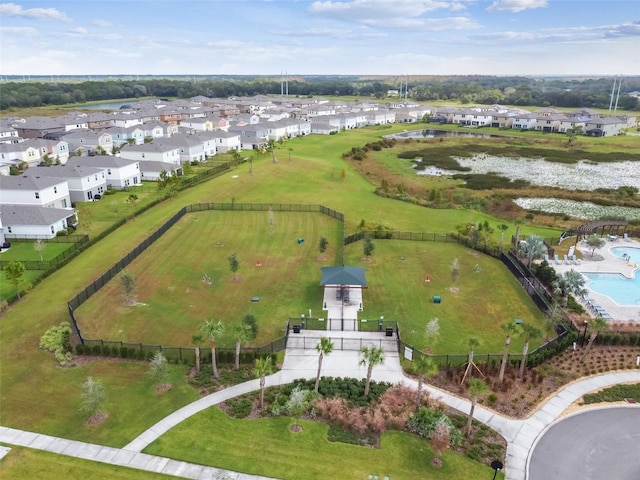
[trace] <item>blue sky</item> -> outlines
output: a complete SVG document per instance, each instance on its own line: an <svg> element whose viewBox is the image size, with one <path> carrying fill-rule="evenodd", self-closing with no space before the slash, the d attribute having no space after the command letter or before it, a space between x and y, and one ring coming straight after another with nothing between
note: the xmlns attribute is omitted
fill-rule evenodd
<svg viewBox="0 0 640 480"><path fill-rule="evenodd" d="M640 0L408 0L199 0L110 0L30 1L0 2L0 75L170 74L249 74L278 75L286 70L289 74L432 75L444 74L595 75L640 74Z"/></svg>

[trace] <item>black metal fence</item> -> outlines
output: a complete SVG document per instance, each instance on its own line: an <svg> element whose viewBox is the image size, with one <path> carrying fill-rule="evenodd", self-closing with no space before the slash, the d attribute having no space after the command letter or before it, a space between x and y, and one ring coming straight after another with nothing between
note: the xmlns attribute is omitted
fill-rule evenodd
<svg viewBox="0 0 640 480"><path fill-rule="evenodd" d="M269 211L269 210L281 212L318 212L329 216L340 221L344 221L344 214L329 208L321 205L305 204L274 204L252 203L233 203L204 203L189 205L185 207L188 213L212 210L241 211Z"/></svg>
<svg viewBox="0 0 640 480"><path fill-rule="evenodd" d="M364 239L367 235L374 239L391 240L425 241L436 242L448 242L457 243L495 257L500 257L501 251L499 248L472 239L459 234L443 233L417 232L388 231L380 230L372 230L370 231L360 231L344 237L343 243L345 246Z"/></svg>
<svg viewBox="0 0 640 480"><path fill-rule="evenodd" d="M68 259L72 258L77 255L79 251L83 250L83 245L89 241L89 237L86 235L70 235L68 236L55 237L46 241L45 243L71 243L72 245L67 249L52 259L44 261L16 260L25 265L26 270L45 271L63 263ZM0 261L0 269L3 269L10 261ZM15 243L26 243L23 239ZM33 242L34 238L29 240Z"/></svg>
<svg viewBox="0 0 640 480"><path fill-rule="evenodd" d="M76 347L77 353L88 355L96 355L138 359L149 359L157 352L163 353L168 360L174 363L194 364L196 356L196 347L178 347L128 342L90 339L84 339L83 343ZM279 338L268 344L258 347L245 347L240 350L240 363L252 363L255 358L269 354L276 353L286 348L286 336ZM219 347L216 350L216 359L230 363L235 360L235 348ZM207 347L200 347L201 361L211 361L211 350Z"/></svg>
<svg viewBox="0 0 640 480"><path fill-rule="evenodd" d="M352 319L305 317L288 317L288 323L293 326L297 326L302 330L337 331L342 331L385 332L387 328L395 329L397 322L393 320L365 319Z"/></svg>
<svg viewBox="0 0 640 480"><path fill-rule="evenodd" d="M363 347L377 347L388 351L391 339L382 336L379 338L360 338L334 337L330 335L322 336L297 335L294 333L289 336L288 345L291 348L314 350L319 343L321 338L329 338L333 344L334 350L349 351L361 351ZM395 351L395 343L394 341L393 348Z"/></svg>

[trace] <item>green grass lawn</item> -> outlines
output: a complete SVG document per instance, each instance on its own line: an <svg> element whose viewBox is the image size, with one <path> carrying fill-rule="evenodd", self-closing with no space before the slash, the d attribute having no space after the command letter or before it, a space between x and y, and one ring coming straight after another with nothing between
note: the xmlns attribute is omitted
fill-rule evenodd
<svg viewBox="0 0 640 480"><path fill-rule="evenodd" d="M34 241L19 241L11 240L11 248L1 254L0 260L5 261L41 261L40 254L34 249ZM54 241L44 241L44 249L42 252L42 261L50 261L74 245L71 243L64 243L58 242Z"/></svg>
<svg viewBox="0 0 640 480"><path fill-rule="evenodd" d="M117 340L176 346L190 346L191 339L205 320L212 318L222 320L228 329L219 344L233 346L232 325L239 324L245 313L252 313L257 318L260 328L256 345L265 344L281 336L288 317L322 306L321 266L341 264L341 222L321 213L273 212L274 226L269 225L268 212L230 211L203 211L186 215L126 269L137 278L137 306L126 306L122 300L119 280L114 279L75 312L85 338ZM326 261L319 261L318 243L321 236L328 238L330 247L325 253ZM235 252L241 266L234 277L230 269L228 257ZM212 284L203 283L203 274L208 274ZM252 296L260 296L260 302L251 302ZM299 236L306 241L299 246L296 241Z"/></svg>
<svg viewBox="0 0 640 480"><path fill-rule="evenodd" d="M328 442L327 437L328 425L321 423L302 420L303 432L292 433L288 429L293 422L292 418L284 417L264 419L240 420L227 417L220 409L213 407L195 415L171 430L145 449L145 453L172 457L176 459L259 475L285 479L306 480L332 478L367 479L369 474L377 474L381 480L387 474L392 480L435 479L455 478L464 479L489 478L493 472L489 467L470 460L456 453L447 452L443 455L444 466L438 469L430 465L432 454L428 442L412 434L396 432L388 432L382 435L380 449Z"/></svg>
<svg viewBox="0 0 640 480"><path fill-rule="evenodd" d="M48 452L19 447L10 446L11 450L5 458L0 461L0 478L15 480L26 480L52 478L56 478L68 480L102 480L106 478L112 478L120 480L137 480L141 478L152 480L161 480L174 479L176 477L149 472L84 460L69 456L59 455Z"/></svg>

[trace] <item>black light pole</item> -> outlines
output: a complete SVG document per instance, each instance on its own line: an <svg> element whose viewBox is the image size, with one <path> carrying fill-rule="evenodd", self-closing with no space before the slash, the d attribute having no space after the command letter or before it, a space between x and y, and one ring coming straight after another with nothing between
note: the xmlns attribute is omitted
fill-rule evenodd
<svg viewBox="0 0 640 480"><path fill-rule="evenodd" d="M503 466L502 462L498 460L493 460L490 467L494 469L494 473L493 480L495 480L498 471L502 470Z"/></svg>
<svg viewBox="0 0 640 480"><path fill-rule="evenodd" d="M581 344L581 348L585 346L584 345L586 338L587 331L588 325L588 321L585 320L584 323L584 328L582 340Z"/></svg>

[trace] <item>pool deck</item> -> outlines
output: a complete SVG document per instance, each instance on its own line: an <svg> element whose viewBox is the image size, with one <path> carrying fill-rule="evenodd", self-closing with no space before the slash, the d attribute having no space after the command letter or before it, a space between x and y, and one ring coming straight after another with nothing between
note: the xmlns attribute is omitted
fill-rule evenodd
<svg viewBox="0 0 640 480"><path fill-rule="evenodd" d="M579 265L572 264L568 265L563 264L557 265L552 259L548 262L559 274L572 269L581 273L620 273L629 278L640 275L640 269L634 265L629 265L627 261L612 254L609 250L615 247L629 247L640 248L640 242L634 239L624 240L625 239L610 240L605 238L607 243L602 248L596 251L596 260L591 259L591 253L589 248L580 244L575 247L582 252L582 258ZM593 317L597 315L591 305L596 304L605 310L603 316L610 315L612 321L621 322L633 322L640 323L640 304L636 306L618 305L609 297L588 289L585 299L577 299ZM603 257L602 261L597 257Z"/></svg>

